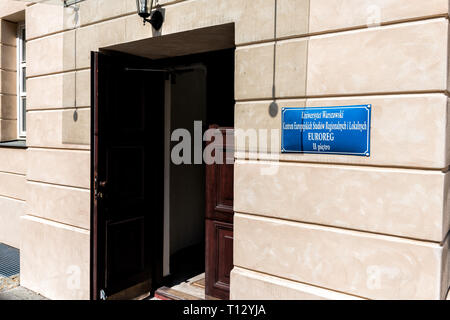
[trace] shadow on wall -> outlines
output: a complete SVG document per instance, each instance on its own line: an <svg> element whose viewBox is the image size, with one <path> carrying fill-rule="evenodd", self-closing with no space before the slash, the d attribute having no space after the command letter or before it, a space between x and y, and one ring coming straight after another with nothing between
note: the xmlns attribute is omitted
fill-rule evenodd
<svg viewBox="0 0 450 320"><path fill-rule="evenodd" d="M61 116L61 143L67 145L90 145L90 70L78 70L77 63L77 48L80 43L80 39L78 39L78 29L80 25L80 16L82 12L77 4L63 9L64 11L64 26L73 30L68 32L63 33L61 57L63 57L63 69L70 72L63 74L62 96L64 109Z"/></svg>

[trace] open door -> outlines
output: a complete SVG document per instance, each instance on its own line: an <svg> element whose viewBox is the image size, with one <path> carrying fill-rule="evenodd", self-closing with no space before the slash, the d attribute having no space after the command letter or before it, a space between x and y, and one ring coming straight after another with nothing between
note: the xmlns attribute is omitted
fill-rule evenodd
<svg viewBox="0 0 450 320"><path fill-rule="evenodd" d="M216 163L206 166L206 220L205 224L206 232L206 256L205 277L206 295L225 300L229 300L230 282L230 273L233 267L233 223L234 211L233 207L234 195L234 132L233 128L220 127L213 124L210 128L220 130L223 138L223 142L220 147L224 158L222 164Z"/></svg>
<svg viewBox="0 0 450 320"><path fill-rule="evenodd" d="M137 58L111 56L93 51L91 58L92 86L92 124L91 209L92 213L91 291L91 299L123 299L135 297L150 292L155 279L155 275L161 273L158 268L162 251L161 239L163 214L164 154L164 72L139 72L135 69L145 67L145 61Z"/></svg>

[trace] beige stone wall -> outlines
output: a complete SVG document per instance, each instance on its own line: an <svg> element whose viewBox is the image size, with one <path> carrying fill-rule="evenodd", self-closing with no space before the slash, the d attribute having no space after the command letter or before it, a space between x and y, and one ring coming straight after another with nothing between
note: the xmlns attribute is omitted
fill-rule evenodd
<svg viewBox="0 0 450 320"><path fill-rule="evenodd" d="M279 106L319 106L362 103L373 103L372 138L372 156L368 158L321 155L278 155L280 162L274 161L264 148L252 149L248 146L238 146L235 183L235 267L232 275L231 298L333 298L444 299L448 288L448 233L449 227L447 170L450 159L448 133L448 0L334 0L159 0L165 9L166 21L161 31L154 35L135 13L135 0L87 0L80 5L79 29L74 30L74 12L57 6L34 4L26 8L28 81L27 144L26 192L27 210L22 225L25 235L22 239L22 284L51 298L68 299L89 299L89 85L90 51L127 42L231 22L235 22L236 64L236 128L280 129L279 111L274 118L269 115L269 105L274 99ZM274 168L274 174L266 175L263 167ZM72 116L76 109L80 119L75 123Z"/></svg>
<svg viewBox="0 0 450 320"><path fill-rule="evenodd" d="M4 17L8 19L10 21L15 21L17 18L22 16L21 11L25 10L26 4L26 2L22 2L13 0L2 0L0 3L0 14L2 18Z"/></svg>
<svg viewBox="0 0 450 320"><path fill-rule="evenodd" d="M283 286L288 288L279 297L295 299L299 290L306 295L313 288L326 288L328 293L340 293L368 299L445 299L449 287L448 266L449 219L448 204L448 92L448 1L297 1L279 0L277 10L276 41L263 41L253 44L238 46L236 53L236 110L235 127L241 129L281 129L280 109L275 117L269 115L269 105L274 98L279 107L347 105L369 103L373 105L371 149L371 158L324 155L279 154L279 139L273 155L268 152L270 146L257 146L239 142L235 169L235 269L232 274L232 299L256 297L276 299L272 277L296 282L306 287L294 289L286 282ZM244 280L255 285L244 290L238 287ZM378 14L380 24L371 25L373 12ZM316 299L318 295L308 295L306 299ZM306 26L297 22L307 20ZM252 274L257 271L260 279Z"/></svg>
<svg viewBox="0 0 450 320"><path fill-rule="evenodd" d="M16 46L17 22L20 17L19 12L24 10L25 7L23 3L18 4L13 1L2 1L0 4L0 142L8 141L17 139L17 111L16 107L17 101L16 90L17 86L16 81ZM26 196L26 180L25 176L27 166L25 150L16 148L5 148L0 145L0 243L4 243L17 248L20 247L21 238L20 217L24 215L26 204L25 200Z"/></svg>
<svg viewBox="0 0 450 320"><path fill-rule="evenodd" d="M21 230L20 217L24 215L26 206L26 171L27 165L25 149L5 148L0 148L0 243L4 243L20 249L21 237Z"/></svg>
<svg viewBox="0 0 450 320"><path fill-rule="evenodd" d="M77 68L74 63L75 33L72 29L76 26L75 15L73 9L65 9L60 6L35 4L28 7L26 11L28 86L27 126L27 214L22 220L22 228L27 235L22 237L21 258L21 284L52 299L89 299L90 223L90 87L90 71L85 68Z"/></svg>

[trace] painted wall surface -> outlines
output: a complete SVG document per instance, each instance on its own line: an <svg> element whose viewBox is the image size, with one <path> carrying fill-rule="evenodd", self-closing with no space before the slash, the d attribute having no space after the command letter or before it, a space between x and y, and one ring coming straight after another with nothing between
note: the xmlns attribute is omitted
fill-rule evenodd
<svg viewBox="0 0 450 320"><path fill-rule="evenodd" d="M194 245L201 244L204 240L205 208L205 184L204 167L201 165L193 165L187 164L177 165L171 162L170 170L170 254L174 254L183 249ZM177 74L175 83L171 85L171 129L185 129L189 131L192 137L194 137L194 123L190 120L193 118L197 121L205 122L206 118L206 74L204 70L198 69L190 72ZM180 142L172 142L172 146L176 145ZM194 146L194 139L190 141ZM192 164L194 158L192 152Z"/></svg>
<svg viewBox="0 0 450 320"><path fill-rule="evenodd" d="M75 15L73 10L50 5L33 4L26 7L28 79L27 141L26 166L18 169L26 178L26 204L26 215L22 220L21 258L22 284L50 298L69 299L89 299L89 169L90 51L127 42L235 22L236 65L235 70L235 127L239 129L281 129L280 108L286 106L321 106L355 104L373 104L371 158L325 155L269 154L267 145L237 144L235 179L235 266L231 279L231 298L340 299L344 298L387 299L445 299L449 286L449 241L448 170L450 159L448 100L449 76L449 0L176 0L159 0L165 11L166 20L160 32L154 32L135 15L135 0L86 0L80 4L78 28L74 31ZM22 155L0 149L0 158L9 157L7 162L0 160L0 171L9 172L2 167ZM9 183L0 174L0 196ZM0 215L8 207L0 197ZM75 107L79 115L77 123L72 120ZM0 6L0 18L10 13ZM274 100L279 108L268 108Z"/></svg>

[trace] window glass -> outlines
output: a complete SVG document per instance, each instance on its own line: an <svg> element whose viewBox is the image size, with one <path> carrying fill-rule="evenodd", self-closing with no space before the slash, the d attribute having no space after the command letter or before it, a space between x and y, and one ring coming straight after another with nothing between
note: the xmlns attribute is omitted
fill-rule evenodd
<svg viewBox="0 0 450 320"><path fill-rule="evenodd" d="M17 84L17 96L18 106L17 110L18 128L18 138L26 138L26 40L25 23L18 24L17 37L17 75L18 79Z"/></svg>
<svg viewBox="0 0 450 320"><path fill-rule="evenodd" d="M26 91L26 67L22 67L22 77L21 75L22 81L22 93L25 93Z"/></svg>
<svg viewBox="0 0 450 320"><path fill-rule="evenodd" d="M21 128L22 132L26 132L26 97L25 97L23 98L22 99L22 110L23 118L21 122Z"/></svg>
<svg viewBox="0 0 450 320"><path fill-rule="evenodd" d="M21 62L25 63L24 62L26 61L26 51L25 38L26 40L25 32L25 28L22 28L21 37L22 46L21 47Z"/></svg>

